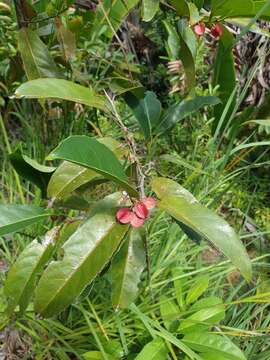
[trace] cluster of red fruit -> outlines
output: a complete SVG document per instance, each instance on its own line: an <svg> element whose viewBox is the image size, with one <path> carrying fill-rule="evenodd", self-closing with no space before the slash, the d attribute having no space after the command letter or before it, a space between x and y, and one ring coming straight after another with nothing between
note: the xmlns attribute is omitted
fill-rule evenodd
<svg viewBox="0 0 270 360"><path fill-rule="evenodd" d="M135 205L131 208L120 208L117 212L116 217L118 221L122 224L129 224L135 228L138 228L142 226L149 215L149 210L153 209L156 205L156 201L154 198L150 197L146 197L135 203Z"/></svg>
<svg viewBox="0 0 270 360"><path fill-rule="evenodd" d="M223 29L221 24L217 23L215 24L214 24L210 30L211 35L216 38L217 38L221 37L223 33ZM201 22L199 23L198 23L193 27L194 31L198 36L202 36L205 33L206 29L205 23Z"/></svg>

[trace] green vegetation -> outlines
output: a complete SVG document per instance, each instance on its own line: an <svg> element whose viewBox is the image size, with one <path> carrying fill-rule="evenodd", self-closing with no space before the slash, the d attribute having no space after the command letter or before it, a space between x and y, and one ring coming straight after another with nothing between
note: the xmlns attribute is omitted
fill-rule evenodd
<svg viewBox="0 0 270 360"><path fill-rule="evenodd" d="M123 359L270 360L269 317L270 288L269 273L269 133L269 44L270 0L168 0L44 1L16 0L0 2L0 157L1 165L0 220L0 359L48 359L117 360Z"/></svg>

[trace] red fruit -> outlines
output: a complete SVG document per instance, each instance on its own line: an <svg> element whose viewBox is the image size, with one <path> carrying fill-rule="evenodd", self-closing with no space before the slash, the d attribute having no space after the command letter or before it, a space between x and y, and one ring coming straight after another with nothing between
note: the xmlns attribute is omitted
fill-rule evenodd
<svg viewBox="0 0 270 360"><path fill-rule="evenodd" d="M132 222L131 221L133 217L134 214L133 213L129 208L120 208L117 212L116 217L119 222L123 224L127 224Z"/></svg>
<svg viewBox="0 0 270 360"><path fill-rule="evenodd" d="M147 210L149 210L153 209L156 205L157 201L152 197L146 197L142 199L141 202L146 206Z"/></svg>
<svg viewBox="0 0 270 360"><path fill-rule="evenodd" d="M133 212L137 215L138 218L142 219L146 219L148 215L148 210L145 204L141 201L139 202L137 202L133 208Z"/></svg>
<svg viewBox="0 0 270 360"><path fill-rule="evenodd" d="M130 221L131 225L135 228L138 228L142 226L144 223L145 219L142 219L138 217L134 212L133 215L131 222Z"/></svg>
<svg viewBox="0 0 270 360"><path fill-rule="evenodd" d="M216 24L211 28L211 32L212 36L215 36L213 37L217 38L221 37L223 33L223 29L221 24L218 23Z"/></svg>
<svg viewBox="0 0 270 360"><path fill-rule="evenodd" d="M202 36L205 32L205 30L206 28L204 23L200 22L201 23L197 23L194 27L193 29L195 33L199 36Z"/></svg>

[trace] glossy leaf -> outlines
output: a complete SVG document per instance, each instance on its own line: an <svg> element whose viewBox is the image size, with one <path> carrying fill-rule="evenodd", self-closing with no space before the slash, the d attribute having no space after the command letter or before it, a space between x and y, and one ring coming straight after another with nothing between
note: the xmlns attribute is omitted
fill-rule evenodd
<svg viewBox="0 0 270 360"><path fill-rule="evenodd" d="M221 102L214 108L214 112L215 120L213 123L213 131L215 131L217 127L228 101L235 88L236 84L236 76L234 60L233 54L232 50L234 42L234 38L232 34L223 26L223 34L220 38L217 52L215 61L213 87L219 86L219 95ZM234 107L235 103L235 98L231 104L228 110L221 126L221 131L226 125L226 123L229 119Z"/></svg>
<svg viewBox="0 0 270 360"><path fill-rule="evenodd" d="M220 355L224 357L229 360L246 360L246 358L240 349L228 338L224 336L220 335L210 334L206 332L193 332L185 336L182 341L192 349L196 351L204 353L214 351L216 354L216 359Z"/></svg>
<svg viewBox="0 0 270 360"><path fill-rule="evenodd" d="M91 87L86 87L67 80L56 78L46 78L42 79L38 79L27 82L23 84L16 90L15 95L18 98L24 97L34 99L58 99L70 101L82 104L103 110L108 112L108 105L105 97L97 94L95 92Z"/></svg>
<svg viewBox="0 0 270 360"><path fill-rule="evenodd" d="M9 271L4 287L4 292L8 300L8 310L11 314L18 304L20 307L20 311L24 311L27 307L34 291L35 283L37 276L41 271L43 267L48 260L50 256L53 245L54 239L58 232L58 228L55 228L46 234L41 243L36 240L32 241L19 256Z"/></svg>
<svg viewBox="0 0 270 360"><path fill-rule="evenodd" d="M47 191L48 197L62 199L69 195L75 190L82 185L87 183L92 180L99 178L101 178L101 175L94 171L67 161L64 161L57 169L53 175L48 185L48 189Z"/></svg>
<svg viewBox="0 0 270 360"><path fill-rule="evenodd" d="M55 78L62 77L60 70L59 70L51 57L46 45L42 42L37 33L29 28L23 28L19 29L18 36L18 48L20 52L23 61L24 67L28 80L31 80L39 78Z"/></svg>
<svg viewBox="0 0 270 360"><path fill-rule="evenodd" d="M102 144L94 138L92 138L85 136L70 136L59 144L58 147L53 150L49 156L48 159L52 160L57 159L65 160L87 168L93 170L106 178L114 181L129 192L133 196L137 196L137 192L130 184L121 164L115 155L109 148Z"/></svg>
<svg viewBox="0 0 270 360"><path fill-rule="evenodd" d="M127 103L131 109L135 117L139 123L146 139L150 138L152 134L152 129L158 124L161 114L161 103L157 98L156 94L150 91L147 91L143 99L139 99L131 93L126 96L125 99Z"/></svg>
<svg viewBox="0 0 270 360"><path fill-rule="evenodd" d="M169 299L166 295L160 297L160 310L161 316L163 320L165 326L169 331L174 321L178 319L180 314L180 311L174 300Z"/></svg>
<svg viewBox="0 0 270 360"><path fill-rule="evenodd" d="M245 278L249 281L251 280L251 263L245 248L233 230L226 221L211 211L198 203L192 203L182 197L169 196L163 198L158 205L162 209L169 213L173 217L186 225L196 232L202 237L209 241L218 249L231 260L233 264L237 267Z"/></svg>
<svg viewBox="0 0 270 360"><path fill-rule="evenodd" d="M183 197L188 201L192 203L196 203L197 201L195 197L187 190L179 184L171 179L159 177L156 177L152 179L151 185L152 189L157 195L161 199L167 196L170 196Z"/></svg>
<svg viewBox="0 0 270 360"><path fill-rule="evenodd" d="M167 358L168 350L166 345L163 339L159 338L157 338L145 345L145 346L140 353L136 356L135 360L166 360Z"/></svg>
<svg viewBox="0 0 270 360"><path fill-rule="evenodd" d="M138 285L140 281L140 277L145 266L145 253L143 239L144 234L138 229L132 228L126 238L120 249L113 259L111 271L112 273L112 302L115 310L126 308L135 300L138 292Z"/></svg>
<svg viewBox="0 0 270 360"><path fill-rule="evenodd" d="M172 106L167 110L161 119L158 127L156 128L155 133L161 134L169 130L180 121L198 111L202 108L206 106L213 106L219 104L220 102L219 98L212 96L197 96L193 98L187 98L179 103Z"/></svg>
<svg viewBox="0 0 270 360"><path fill-rule="evenodd" d="M200 236L208 240L228 257L240 270L247 280L251 278L251 264L246 251L244 247L235 233L228 223L220 217L198 203L194 196L180 185L172 180L164 178L154 178L152 181L152 188L161 200L159 206L165 210L178 221L189 227L189 228Z"/></svg>
<svg viewBox="0 0 270 360"><path fill-rule="evenodd" d="M48 197L55 198L64 198L69 195L75 190L81 186L90 182L91 181L99 179L103 179L103 177L95 171L86 168L70 162L64 161L57 169L51 178L47 188ZM115 140L111 138L101 138L96 140L108 147L120 159L125 152L121 149L121 144Z"/></svg>
<svg viewBox="0 0 270 360"><path fill-rule="evenodd" d="M18 205L4 204L0 204L0 236L20 230L35 223L39 222L51 215L43 209L37 206Z"/></svg>
<svg viewBox="0 0 270 360"><path fill-rule="evenodd" d="M41 165L34 160L30 158L22 153L22 150L19 146L14 152L9 155L10 160L17 173L25 179L33 183L41 189L43 197L46 197L46 192L47 186L52 175L56 168L47 166Z"/></svg>
<svg viewBox="0 0 270 360"><path fill-rule="evenodd" d="M205 292L208 287L209 283L209 276L205 275L203 276L199 276L196 280L195 282L189 290L186 297L186 303L189 304L194 302Z"/></svg>
<svg viewBox="0 0 270 360"><path fill-rule="evenodd" d="M159 0L143 0L142 3L142 20L147 22L152 20L159 8Z"/></svg>
<svg viewBox="0 0 270 360"><path fill-rule="evenodd" d="M116 210L108 199L100 202L91 217L84 222L63 245L63 260L53 262L47 267L40 280L36 292L35 310L45 317L50 317L60 312L73 301L79 295L86 285L92 282L108 263L120 244L128 229L128 226L116 223L115 216Z"/></svg>

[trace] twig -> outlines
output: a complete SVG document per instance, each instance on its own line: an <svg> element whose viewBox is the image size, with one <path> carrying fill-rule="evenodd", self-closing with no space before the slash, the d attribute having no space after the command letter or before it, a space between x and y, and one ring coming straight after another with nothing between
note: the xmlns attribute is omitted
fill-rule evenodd
<svg viewBox="0 0 270 360"><path fill-rule="evenodd" d="M128 145L130 149L130 152L134 161L136 165L136 172L138 184L138 188L140 195L141 198L145 197L144 183L145 181L145 175L142 169L142 167L137 155L137 148L134 139L132 135L122 121L120 116L116 108L114 103L114 99L110 97L106 91L105 90L105 94L108 100L109 101L113 111L115 121L122 131Z"/></svg>

